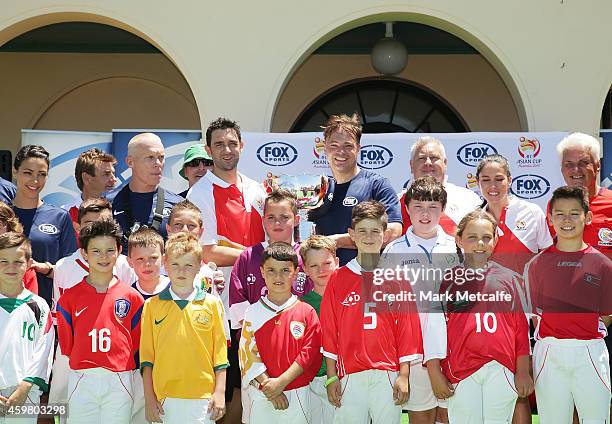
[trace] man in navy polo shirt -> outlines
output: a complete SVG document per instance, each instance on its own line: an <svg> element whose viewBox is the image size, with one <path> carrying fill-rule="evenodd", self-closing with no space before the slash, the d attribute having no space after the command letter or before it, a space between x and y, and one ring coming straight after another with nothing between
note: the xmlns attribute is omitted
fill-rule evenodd
<svg viewBox="0 0 612 424"><path fill-rule="evenodd" d="M315 233L329 236L334 239L338 247L337 255L340 260L340 265L344 265L356 256L356 248L346 231L350 226L353 207L360 202L367 200L377 200L385 205L389 220L385 243L400 237L402 230L402 222L400 204L394 189L388 179L370 171L359 168L357 164L357 156L360 149L360 140L362 132L361 123L356 115L351 116L342 115L330 117L324 129L325 152L333 176L330 180L330 190L326 196L323 205L310 213L309 217L316 225Z"/></svg>
<svg viewBox="0 0 612 424"><path fill-rule="evenodd" d="M122 188L114 197L112 202L113 210L113 217L120 225L124 234L123 251L127 255L127 237L140 226L146 225L155 229L164 239L167 237L166 226L169 215L173 206L184 199L174 193L160 187L165 159L164 147L159 137L152 133L142 133L133 137L128 144L128 154L126 161L128 167L132 169L132 176L129 183Z"/></svg>

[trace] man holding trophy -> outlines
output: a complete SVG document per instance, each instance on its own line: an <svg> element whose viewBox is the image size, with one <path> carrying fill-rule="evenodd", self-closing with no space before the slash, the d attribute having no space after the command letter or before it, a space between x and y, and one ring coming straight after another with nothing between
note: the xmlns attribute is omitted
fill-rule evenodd
<svg viewBox="0 0 612 424"><path fill-rule="evenodd" d="M391 184L388 179L370 171L357 167L357 156L360 149L360 140L362 132L361 124L357 116L335 115L330 117L324 128L324 149L332 174L328 181L327 193L323 197L321 206L311 210L308 215L310 221L314 222L316 233L329 236L334 239L338 248L337 253L341 267L356 256L356 248L349 236L347 230L350 226L353 207L360 202L367 200L375 200L384 204L389 218L389 223L385 236L385 244L401 236L402 230L401 210L398 198Z"/></svg>

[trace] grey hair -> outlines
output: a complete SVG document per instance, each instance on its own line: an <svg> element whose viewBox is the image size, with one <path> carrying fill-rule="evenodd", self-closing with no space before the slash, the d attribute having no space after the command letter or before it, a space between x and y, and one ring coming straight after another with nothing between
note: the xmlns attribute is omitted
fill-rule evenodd
<svg viewBox="0 0 612 424"><path fill-rule="evenodd" d="M600 142L594 137L580 132L576 132L567 136L559 142L556 148L560 159L562 160L564 152L568 149L574 147L582 148L587 150L591 156L593 163L600 162Z"/></svg>
<svg viewBox="0 0 612 424"><path fill-rule="evenodd" d="M442 155L442 159L446 159L446 154L444 146L440 140L434 137L430 136L423 136L418 139L411 147L410 153L411 157L411 160L414 160L414 156L416 151L421 148L425 145L431 143L436 144L440 148Z"/></svg>

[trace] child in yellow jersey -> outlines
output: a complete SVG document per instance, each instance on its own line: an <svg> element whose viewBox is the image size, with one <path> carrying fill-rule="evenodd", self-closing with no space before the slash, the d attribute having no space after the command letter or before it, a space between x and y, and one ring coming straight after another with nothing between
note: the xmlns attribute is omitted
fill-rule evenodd
<svg viewBox="0 0 612 424"><path fill-rule="evenodd" d="M213 296L192 284L200 268L202 249L194 235L185 233L171 235L167 242L164 265L171 282L169 287L147 301L142 314L140 357L145 393L145 413L147 421L182 424L192 422L212 423L222 417L225 411L225 376L228 365L224 327L223 305L218 297Z"/></svg>

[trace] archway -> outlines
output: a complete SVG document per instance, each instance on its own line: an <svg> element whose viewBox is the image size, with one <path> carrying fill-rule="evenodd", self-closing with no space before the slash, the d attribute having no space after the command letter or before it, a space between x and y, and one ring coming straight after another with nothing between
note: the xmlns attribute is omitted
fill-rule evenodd
<svg viewBox="0 0 612 424"><path fill-rule="evenodd" d="M416 84L434 93L461 115L467 127L474 131L522 131L528 129L528 115L520 95L520 81L516 81L501 59L488 47L484 38L442 18L412 13L387 13L363 17L339 26L318 39L287 76L277 100L271 123L272 131L286 131L293 128L306 109L325 93L350 81L382 78L371 66L369 52L373 44L384 35L384 21L395 21L397 38L407 37L409 58L406 69L394 77L408 84Z"/></svg>
<svg viewBox="0 0 612 424"><path fill-rule="evenodd" d="M159 43L136 28L108 17L83 13L54 13L29 18L0 31L0 67L3 77L0 82L5 98L20 99L12 104L5 103L0 114L0 136L3 141L3 147L15 151L20 143L20 131L25 128L38 129L94 131L109 131L115 128L167 128L200 129L200 117L197 104L189 84L176 62Z"/></svg>
<svg viewBox="0 0 612 424"><path fill-rule="evenodd" d="M331 114L346 113L360 115L364 133L421 132L464 132L470 130L459 113L438 96L425 88L397 79L370 79L349 82L326 93L305 109L292 127L290 132L319 131Z"/></svg>

